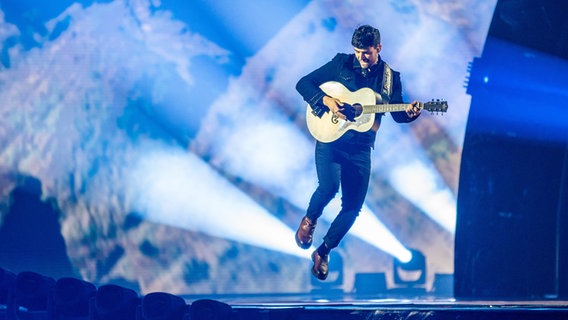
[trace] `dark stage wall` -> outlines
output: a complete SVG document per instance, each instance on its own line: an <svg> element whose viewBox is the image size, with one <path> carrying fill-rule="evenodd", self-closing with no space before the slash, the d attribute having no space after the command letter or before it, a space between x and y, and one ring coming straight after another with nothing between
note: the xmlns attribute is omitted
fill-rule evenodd
<svg viewBox="0 0 568 320"><path fill-rule="evenodd" d="M455 269L454 288L456 299L496 298L501 299L556 299L568 296L567 266L568 256L568 234L564 227L568 221L568 177L568 117L564 101L568 96L568 24L561 14L568 11L568 3L561 1L498 1L482 56L473 61L468 87L472 100L464 144L460 176L455 244Z"/></svg>

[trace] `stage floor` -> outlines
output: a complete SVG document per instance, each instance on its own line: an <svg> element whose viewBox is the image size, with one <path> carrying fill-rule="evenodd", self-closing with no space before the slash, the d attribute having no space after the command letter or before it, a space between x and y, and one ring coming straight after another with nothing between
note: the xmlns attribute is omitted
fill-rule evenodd
<svg viewBox="0 0 568 320"><path fill-rule="evenodd" d="M284 319L288 320L297 319L312 319L378 320L387 319L397 320L408 319L428 319L432 320L445 319L519 319L568 319L568 301L562 300L498 301L494 300L460 301L453 299L389 299L347 300L335 301L323 299L319 300L295 300L289 297L288 301L270 301L270 299L251 301L247 299L223 300L233 308L234 319L245 320Z"/></svg>

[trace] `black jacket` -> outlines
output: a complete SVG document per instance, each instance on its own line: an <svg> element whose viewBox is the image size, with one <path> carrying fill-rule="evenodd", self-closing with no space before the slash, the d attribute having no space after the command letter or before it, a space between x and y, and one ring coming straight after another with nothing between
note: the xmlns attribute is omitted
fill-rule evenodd
<svg viewBox="0 0 568 320"><path fill-rule="evenodd" d="M300 79L296 85L296 89L308 104L312 106L323 106L322 100L325 94L319 87L322 84L329 81L336 81L342 83L345 87L351 91L355 91L361 88L366 87L373 89L375 92L380 93L382 85L384 68L385 63L379 58L379 62L371 67L369 72L364 75L361 67L359 61L355 58L355 54L350 54L338 53L332 60L315 70ZM374 143L376 132L372 130L361 133L350 129L342 138L342 140L373 145ZM402 87L399 72L392 70L392 92L389 103L403 103L402 96ZM410 122L417 118L411 118L407 116L406 112L392 112L391 115L396 122L403 123ZM380 122L382 114L377 114L376 121Z"/></svg>

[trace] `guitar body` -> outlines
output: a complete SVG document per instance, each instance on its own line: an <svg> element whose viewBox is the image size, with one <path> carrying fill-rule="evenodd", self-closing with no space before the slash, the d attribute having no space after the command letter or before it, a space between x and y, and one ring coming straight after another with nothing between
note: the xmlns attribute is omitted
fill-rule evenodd
<svg viewBox="0 0 568 320"><path fill-rule="evenodd" d="M347 130L354 130L360 132L366 132L372 128L375 118L375 113L363 113L356 117L353 121L343 120L333 115L328 111L322 114L321 118L312 114L312 109L309 104L306 111L306 120L308 129L314 138L322 142L331 142L336 140L342 136ZM353 92L349 91L345 86L338 82L326 82L319 87L328 95L348 104L373 105L377 103L377 96L373 90L369 88L363 88Z"/></svg>

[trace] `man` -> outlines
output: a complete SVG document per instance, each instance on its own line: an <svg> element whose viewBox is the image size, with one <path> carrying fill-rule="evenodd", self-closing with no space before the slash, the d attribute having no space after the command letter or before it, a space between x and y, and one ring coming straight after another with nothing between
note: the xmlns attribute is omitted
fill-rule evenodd
<svg viewBox="0 0 568 320"><path fill-rule="evenodd" d="M323 239L323 243L312 253L313 266L311 270L313 275L321 280L326 280L328 273L328 262L330 250L337 247L354 223L364 203L370 178L371 152L383 114L377 114L371 129L365 132L349 130L336 140L328 143L317 141L315 149L315 159L318 182L318 186L311 198L306 213L301 222L295 237L299 247L307 249L312 246L314 232L318 219L322 214L324 209L335 196L341 185L342 195L342 207ZM300 79L296 86L297 91L314 110L323 110L332 114L339 118L353 120L352 110L338 99L327 95L319 86L326 82L335 81L340 83L352 92L364 87L371 88L376 94L378 103L402 103L402 87L399 73L391 69L380 57L381 46L379 29L364 24L355 30L351 42L354 48L354 54L339 53L329 62ZM405 123L415 120L420 115L420 109L415 101L407 105L405 111L390 113L396 122ZM318 116L309 114L306 116Z"/></svg>

